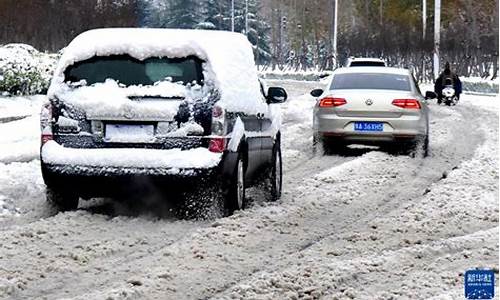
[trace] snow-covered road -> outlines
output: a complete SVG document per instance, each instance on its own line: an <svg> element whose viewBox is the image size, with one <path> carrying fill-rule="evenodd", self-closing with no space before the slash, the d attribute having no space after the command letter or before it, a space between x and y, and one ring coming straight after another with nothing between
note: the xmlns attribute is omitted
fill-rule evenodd
<svg viewBox="0 0 500 300"><path fill-rule="evenodd" d="M410 298L463 299L463 275L466 270L478 267L494 269L498 278L499 241L498 144L498 98L464 95L459 106L450 108L431 104L430 156L426 159L391 155L376 149L356 148L339 155L313 155L311 130L313 98L304 94L318 85L310 82L271 81L286 88L291 96L283 108L284 195L278 203L268 203L262 200L258 189L249 190L250 207L230 217L209 221L182 221L169 216L156 206L137 209L141 205L113 204L107 199L94 200L77 211L57 214L44 202L44 187L37 157L38 129L37 115L0 124L0 298L11 299L354 299L399 299ZM38 109L40 99L20 101L14 109L30 114ZM14 106L3 104L0 98L0 114Z"/></svg>

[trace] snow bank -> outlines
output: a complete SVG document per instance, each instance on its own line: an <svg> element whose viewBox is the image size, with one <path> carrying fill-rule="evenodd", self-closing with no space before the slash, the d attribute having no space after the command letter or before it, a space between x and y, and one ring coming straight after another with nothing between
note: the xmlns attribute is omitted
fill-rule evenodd
<svg viewBox="0 0 500 300"><path fill-rule="evenodd" d="M464 92L474 93L493 94L499 94L499 83L500 79L498 77L494 80L485 79L477 77L461 77L463 88Z"/></svg>
<svg viewBox="0 0 500 300"><path fill-rule="evenodd" d="M60 145L54 141L48 141L42 148L42 155L44 163L58 165L82 166L93 167L112 167L135 168L145 168L152 169L156 168L171 169L199 169L215 167L221 161L221 154L211 152L205 148L197 148L183 151L179 149L164 150L150 149L83 149L67 148Z"/></svg>
<svg viewBox="0 0 500 300"><path fill-rule="evenodd" d="M266 107L261 95L251 45L244 35L235 33L214 31L170 29L145 29L116 28L112 29L98 29L85 32L74 39L65 50L56 70L49 91L49 97L58 96L62 91L67 93L68 89L64 82L64 70L75 62L82 61L97 56L103 56L127 54L137 59L142 60L151 57L162 57L179 58L193 55L205 61L203 65L203 71L206 85L217 88L220 92L221 98L219 105L230 111L242 111L250 114L255 113L266 113Z"/></svg>
<svg viewBox="0 0 500 300"><path fill-rule="evenodd" d="M0 47L0 94L13 95L30 95L40 93L45 93L49 85L56 63L57 55L51 54L41 53L31 46L23 44L10 44Z"/></svg>
<svg viewBox="0 0 500 300"><path fill-rule="evenodd" d="M292 80L303 81L319 81L322 79L329 77L332 73L332 71L323 71L315 69L309 70L303 71L305 70L283 70L278 69L274 70L263 70L259 72L260 76L266 79Z"/></svg>

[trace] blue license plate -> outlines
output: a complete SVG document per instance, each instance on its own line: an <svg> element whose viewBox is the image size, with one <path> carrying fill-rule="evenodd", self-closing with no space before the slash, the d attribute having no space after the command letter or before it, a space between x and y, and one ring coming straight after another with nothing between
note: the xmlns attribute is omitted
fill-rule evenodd
<svg viewBox="0 0 500 300"><path fill-rule="evenodd" d="M355 131L363 131L378 132L383 131L383 123L381 122L356 122L355 121L354 126Z"/></svg>

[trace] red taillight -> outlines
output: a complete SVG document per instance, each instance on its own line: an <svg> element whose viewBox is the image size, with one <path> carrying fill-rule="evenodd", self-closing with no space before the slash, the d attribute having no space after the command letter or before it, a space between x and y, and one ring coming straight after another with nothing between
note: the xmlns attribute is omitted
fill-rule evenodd
<svg viewBox="0 0 500 300"><path fill-rule="evenodd" d="M322 98L319 103L319 107L335 107L343 105L347 103L347 101L343 98L325 97L326 98Z"/></svg>
<svg viewBox="0 0 500 300"><path fill-rule="evenodd" d="M393 100L392 104L401 108L408 109L421 109L421 106L419 101L415 99L396 99L394 100Z"/></svg>
<svg viewBox="0 0 500 300"><path fill-rule="evenodd" d="M53 140L53 135L51 134L42 134L41 137L41 143L42 145L49 141Z"/></svg>
<svg viewBox="0 0 500 300"><path fill-rule="evenodd" d="M40 117L41 133L41 143L42 145L51 140L53 140L52 121L53 115L53 111L51 103L50 102L43 105L41 111Z"/></svg>
<svg viewBox="0 0 500 300"><path fill-rule="evenodd" d="M220 106L217 105L213 107L212 112L212 117L217 118L223 117L224 111Z"/></svg>
<svg viewBox="0 0 500 300"><path fill-rule="evenodd" d="M223 138L213 138L210 140L209 147L209 151L216 153L222 153L225 149L225 139Z"/></svg>

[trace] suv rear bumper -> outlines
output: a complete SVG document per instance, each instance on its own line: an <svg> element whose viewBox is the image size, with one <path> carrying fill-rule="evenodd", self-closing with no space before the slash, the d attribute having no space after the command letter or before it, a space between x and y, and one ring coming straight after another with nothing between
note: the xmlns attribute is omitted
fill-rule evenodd
<svg viewBox="0 0 500 300"><path fill-rule="evenodd" d="M191 188L201 182L218 181L224 185L233 176L238 153L213 153L204 148L200 148L182 151L178 150L134 149L80 149L66 148L54 142L49 142L42 147L41 155L42 173L46 185L63 189L76 193L83 197L111 196L124 193L139 186L178 190ZM118 152L112 156L113 151Z"/></svg>

